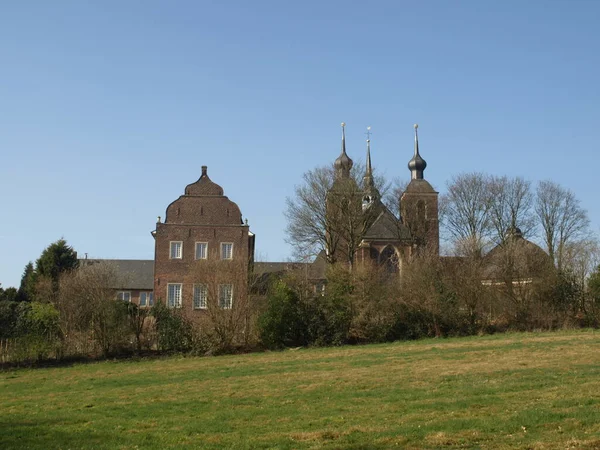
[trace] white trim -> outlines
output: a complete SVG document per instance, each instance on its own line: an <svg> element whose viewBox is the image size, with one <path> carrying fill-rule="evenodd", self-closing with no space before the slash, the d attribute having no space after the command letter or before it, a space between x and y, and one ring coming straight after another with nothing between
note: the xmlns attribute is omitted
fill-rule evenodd
<svg viewBox="0 0 600 450"><path fill-rule="evenodd" d="M483 280L482 279L481 284L485 286L505 286L507 283L503 281L493 280L489 279L487 280ZM526 285L533 283L533 279L531 278L528 278L524 279L517 279L511 280L511 284L515 286L519 286Z"/></svg>
<svg viewBox="0 0 600 450"><path fill-rule="evenodd" d="M233 303L233 284L231 283L226 283L222 284L219 284L219 307L222 309L232 309ZM226 304L224 301L223 303L222 298L223 290L227 285L229 288L229 298Z"/></svg>
<svg viewBox="0 0 600 450"><path fill-rule="evenodd" d="M180 308L182 307L183 289L183 284L181 283L168 283L167 286L167 307L172 308ZM174 298L172 303L173 303L171 306L170 302L171 303L169 296L169 291L171 286L179 286L179 299L177 299L177 294L178 293L174 292Z"/></svg>
<svg viewBox="0 0 600 450"><path fill-rule="evenodd" d="M182 259L183 257L183 241L170 241L169 246L169 259ZM179 252L177 256L172 256L173 254L173 244L179 244Z"/></svg>
<svg viewBox="0 0 600 450"><path fill-rule="evenodd" d="M125 301L129 303L131 303L131 297L132 299L131 292L132 291L118 291L117 294L117 299L121 301ZM123 298L119 298L121 297L121 294L123 294L122 297L128 297L127 299Z"/></svg>
<svg viewBox="0 0 600 450"><path fill-rule="evenodd" d="M220 259L223 260L232 260L233 258L234 245L233 242L221 242L220 245ZM226 258L224 257L223 252L223 245L229 245L231 246L230 257Z"/></svg>
<svg viewBox="0 0 600 450"><path fill-rule="evenodd" d="M153 291L141 291L139 294L139 307L142 308L150 308L154 306ZM146 297L146 304L142 306L142 296L145 295Z"/></svg>
<svg viewBox="0 0 600 450"><path fill-rule="evenodd" d="M208 286L202 283L198 283L193 285L193 294L192 309L199 310L204 310L208 309ZM202 306L202 302L200 301L203 299L199 299L200 306L196 306L196 289L199 288L204 288L204 306Z"/></svg>
<svg viewBox="0 0 600 450"><path fill-rule="evenodd" d="M200 241L196 241L194 247L194 257L196 260L203 259L208 259L208 242ZM203 258L198 258L198 244L205 244L205 253Z"/></svg>

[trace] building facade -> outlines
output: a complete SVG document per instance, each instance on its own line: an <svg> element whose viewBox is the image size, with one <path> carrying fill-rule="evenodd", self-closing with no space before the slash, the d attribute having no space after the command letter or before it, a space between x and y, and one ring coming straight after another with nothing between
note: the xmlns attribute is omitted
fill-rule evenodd
<svg viewBox="0 0 600 450"><path fill-rule="evenodd" d="M164 222L159 219L152 234L155 240L154 277L154 296L173 308L180 308L193 318L213 305L230 310L235 302L246 300L248 274L253 262L254 252L254 235L250 232L248 224L242 220L242 215L238 205L225 196L222 187L212 181L207 174L207 167L203 166L200 178L194 183L187 185L183 194L168 206Z"/></svg>

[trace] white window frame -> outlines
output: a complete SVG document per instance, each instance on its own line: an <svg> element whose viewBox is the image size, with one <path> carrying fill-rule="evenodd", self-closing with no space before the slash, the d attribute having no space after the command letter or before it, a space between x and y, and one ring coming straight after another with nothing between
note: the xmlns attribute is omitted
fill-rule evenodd
<svg viewBox="0 0 600 450"><path fill-rule="evenodd" d="M142 291L144 292L140 292L139 299L139 306L142 308L150 308L154 306L153 291ZM143 296L145 300L145 304L142 304L142 300Z"/></svg>
<svg viewBox="0 0 600 450"><path fill-rule="evenodd" d="M167 306L170 308L182 308L183 287L183 283L167 283ZM171 299L170 294L171 286L175 287L178 286L179 288L179 296L178 300L176 291L173 292L175 298Z"/></svg>
<svg viewBox="0 0 600 450"><path fill-rule="evenodd" d="M118 291L117 294L117 299L121 301L124 301L130 303L131 301L131 291Z"/></svg>
<svg viewBox="0 0 600 450"><path fill-rule="evenodd" d="M208 242L197 241L199 242L195 242L195 259L198 260L203 259L207 259L208 257ZM199 257L198 254L198 245L200 244L204 244L205 248L204 249L204 255L203 257Z"/></svg>
<svg viewBox="0 0 600 450"><path fill-rule="evenodd" d="M233 284L229 283L224 284L219 284L219 307L222 309L232 309L233 301ZM229 298L225 300L225 288L229 289Z"/></svg>
<svg viewBox="0 0 600 450"><path fill-rule="evenodd" d="M169 259L182 259L183 255L183 241L170 241L169 250ZM179 244L179 253L175 252L176 254L177 255L173 256L173 246L177 244Z"/></svg>
<svg viewBox="0 0 600 450"><path fill-rule="evenodd" d="M221 242L220 245L221 259L224 260L232 260L233 258L233 252L234 246L232 242ZM227 245L231 246L229 257L225 257L223 249Z"/></svg>
<svg viewBox="0 0 600 450"><path fill-rule="evenodd" d="M193 299L193 303L192 308L198 310L204 310L208 309L208 286L205 284L194 284ZM202 291L205 297L202 299Z"/></svg>

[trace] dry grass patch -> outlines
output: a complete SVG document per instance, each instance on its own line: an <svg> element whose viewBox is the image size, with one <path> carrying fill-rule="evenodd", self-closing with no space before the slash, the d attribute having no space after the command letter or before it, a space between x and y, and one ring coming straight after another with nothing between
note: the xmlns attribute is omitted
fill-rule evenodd
<svg viewBox="0 0 600 450"><path fill-rule="evenodd" d="M368 346L275 352L210 358L168 358L161 360L100 363L70 367L0 373L0 448L47 448L48 441L60 448L363 448L568 448L593 448L600 440L600 336L597 332L576 332L512 334L477 338L420 341Z"/></svg>

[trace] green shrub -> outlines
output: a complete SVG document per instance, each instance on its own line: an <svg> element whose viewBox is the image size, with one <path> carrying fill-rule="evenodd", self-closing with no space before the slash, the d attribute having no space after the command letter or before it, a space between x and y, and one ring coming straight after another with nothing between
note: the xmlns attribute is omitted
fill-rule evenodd
<svg viewBox="0 0 600 450"><path fill-rule="evenodd" d="M305 314L305 308L302 304L297 293L293 290L283 281L279 280L270 288L268 293L266 311L258 318L258 324L260 337L263 344L269 348L277 348L303 346L308 344L306 319Z"/></svg>
<svg viewBox="0 0 600 450"><path fill-rule="evenodd" d="M193 329L192 325L183 315L179 309L174 309L168 308L159 298L152 310L152 314L155 318L155 323L158 349L162 351L188 351L193 348L194 340Z"/></svg>

